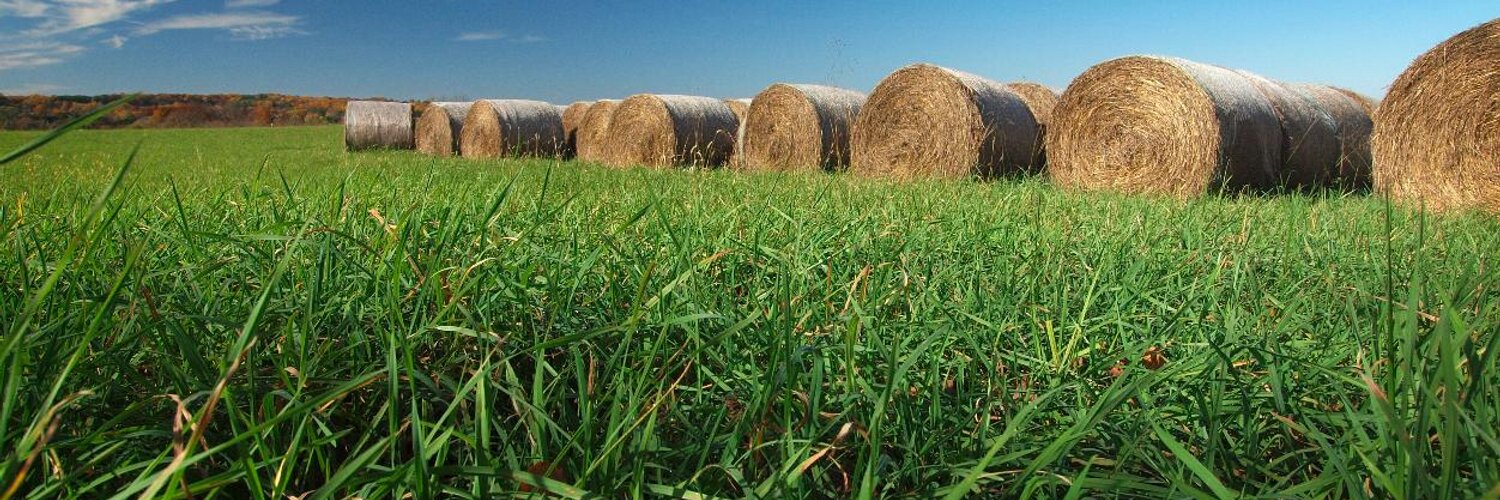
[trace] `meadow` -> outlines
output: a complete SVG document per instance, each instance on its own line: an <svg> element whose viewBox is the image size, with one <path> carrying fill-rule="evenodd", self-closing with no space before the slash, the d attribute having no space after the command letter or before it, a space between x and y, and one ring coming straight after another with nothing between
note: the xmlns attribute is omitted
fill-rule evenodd
<svg viewBox="0 0 1500 500"><path fill-rule="evenodd" d="M1500 365L1498 361L1500 220L1480 214L1422 215L1372 196L1331 193L1208 197L1187 201L1062 190L1041 179L893 183L847 175L615 169L578 162L436 158L408 151L344 153L338 127L76 131L0 169L0 434L4 496L283 498L487 497L544 492L561 497L918 497L1245 496L1428 498L1500 496ZM4 131L0 152L38 135Z"/></svg>

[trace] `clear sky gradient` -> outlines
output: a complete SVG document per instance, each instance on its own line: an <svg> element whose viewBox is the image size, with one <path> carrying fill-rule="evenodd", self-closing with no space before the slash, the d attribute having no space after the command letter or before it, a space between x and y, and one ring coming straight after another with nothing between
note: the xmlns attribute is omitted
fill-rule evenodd
<svg viewBox="0 0 1500 500"><path fill-rule="evenodd" d="M931 62L1003 81L1032 80L1062 90L1071 79L1095 63L1129 54L1165 54L1252 71L1274 79L1335 84L1378 97L1413 58L1448 37L1500 15L1500 4L1485 1L1444 3L1331 1L989 2L682 2L423 0L304 1L251 0L0 0L0 93L97 94L134 91L198 93L275 93L335 96L382 96L400 99L529 97L561 103L650 92L748 98L773 81L823 83L867 91L893 69L915 62Z"/></svg>

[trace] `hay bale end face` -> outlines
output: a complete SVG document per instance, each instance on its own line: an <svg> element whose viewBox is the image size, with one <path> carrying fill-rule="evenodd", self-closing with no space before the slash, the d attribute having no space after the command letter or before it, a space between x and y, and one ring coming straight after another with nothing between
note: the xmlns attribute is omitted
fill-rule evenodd
<svg viewBox="0 0 1500 500"><path fill-rule="evenodd" d="M620 101L616 100L601 100L595 102L586 112L580 122L576 133L577 141L577 158L584 161L597 162L605 162L607 158L607 137L610 122L614 112Z"/></svg>
<svg viewBox="0 0 1500 500"><path fill-rule="evenodd" d="M1046 141L1050 176L1061 186L1192 197L1213 190L1268 189L1276 185L1281 154L1282 130L1275 111L1263 95L1242 75L1231 70L1175 58L1134 55L1097 64L1075 79L1059 100Z"/></svg>
<svg viewBox="0 0 1500 500"><path fill-rule="evenodd" d="M829 86L777 83L766 88L753 99L747 117L741 124L740 166L750 170L782 171L803 169L835 171L848 166L850 130L866 99L865 95L859 92Z"/></svg>
<svg viewBox="0 0 1500 500"><path fill-rule="evenodd" d="M1500 70L1500 18L1455 35L1418 57L1393 83L1376 111L1372 141L1374 187L1398 202L1435 211L1477 209L1500 214Z"/></svg>
<svg viewBox="0 0 1500 500"><path fill-rule="evenodd" d="M684 166L710 167L724 164L733 150L733 143L738 123L729 107L718 99L695 96L639 94L624 100L613 112L606 141L608 162L613 165Z"/></svg>
<svg viewBox="0 0 1500 500"><path fill-rule="evenodd" d="M1031 171L1041 163L1036 145L1040 138L1040 129L1035 118L1022 99L1003 84L962 72L927 64L916 64L899 69L881 81L861 108L852 131L850 171L865 175L905 179L924 177L993 177Z"/></svg>
<svg viewBox="0 0 1500 500"><path fill-rule="evenodd" d="M370 101L349 101L346 106L344 117L344 141L346 150L350 151L372 149L411 149L413 145L413 125L412 108L409 103Z"/></svg>
<svg viewBox="0 0 1500 500"><path fill-rule="evenodd" d="M734 136L733 150L728 163L732 166L741 164L743 160L742 150L743 150L745 126L747 116L752 100L748 98L734 98L723 100L737 120L736 132Z"/></svg>
<svg viewBox="0 0 1500 500"><path fill-rule="evenodd" d="M428 105L417 120L415 130L415 146L418 151L438 156L451 156L459 152L462 124L473 102L435 102Z"/></svg>
<svg viewBox="0 0 1500 500"><path fill-rule="evenodd" d="M1045 137L1054 110L1059 98L1059 94L1050 88L1037 83L1029 82L1011 82L1005 84L1007 88L1019 96L1031 112L1038 125L1040 131L1036 145L1037 165L1045 166Z"/></svg>
<svg viewBox="0 0 1500 500"><path fill-rule="evenodd" d="M572 157L576 156L577 146L577 130L589 108L595 101L577 101L565 107L562 112L562 123L565 140L564 153L566 157Z"/></svg>
<svg viewBox="0 0 1500 500"><path fill-rule="evenodd" d="M545 102L528 100L483 100L475 102L469 111L462 126L460 152L466 158L493 158L503 156L557 157L562 153L565 142L563 131L561 113L556 106Z"/></svg>

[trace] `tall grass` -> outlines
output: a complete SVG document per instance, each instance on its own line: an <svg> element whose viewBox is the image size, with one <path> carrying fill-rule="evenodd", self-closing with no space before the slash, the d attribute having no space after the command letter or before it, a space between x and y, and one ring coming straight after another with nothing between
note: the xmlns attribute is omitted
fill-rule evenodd
<svg viewBox="0 0 1500 500"><path fill-rule="evenodd" d="M892 184L842 176L617 170L573 163L436 159L405 152L346 154L338 150L338 128L77 132L0 169L0 299L5 397L0 478L15 495L230 498L447 496L476 498L543 492L565 497L1082 496L1323 496L1420 498L1500 496L1496 262L1500 224L1485 216L1422 217L1365 197L1212 198L1187 202L1059 191L1042 181ZM3 151L34 136L0 133Z"/></svg>

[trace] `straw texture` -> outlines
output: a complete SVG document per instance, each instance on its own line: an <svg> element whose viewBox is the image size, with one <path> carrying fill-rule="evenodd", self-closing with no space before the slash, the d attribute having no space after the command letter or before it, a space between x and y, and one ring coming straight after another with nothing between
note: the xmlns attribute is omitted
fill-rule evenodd
<svg viewBox="0 0 1500 500"><path fill-rule="evenodd" d="M552 157L561 155L565 142L563 133L561 113L557 107L546 102L526 100L480 100L472 106L462 126L460 152L466 158L493 158L503 156L529 156Z"/></svg>
<svg viewBox="0 0 1500 500"><path fill-rule="evenodd" d="M411 149L413 145L413 121L411 104L405 103L370 101L349 101L346 105L344 117L344 141L346 150L385 149Z"/></svg>
<svg viewBox="0 0 1500 500"><path fill-rule="evenodd" d="M753 99L746 120L742 123L741 156L743 160L739 166L749 170L782 171L803 169L812 170L840 170L848 166L850 129L866 99L864 94L847 89L818 85L777 83L766 88Z"/></svg>

